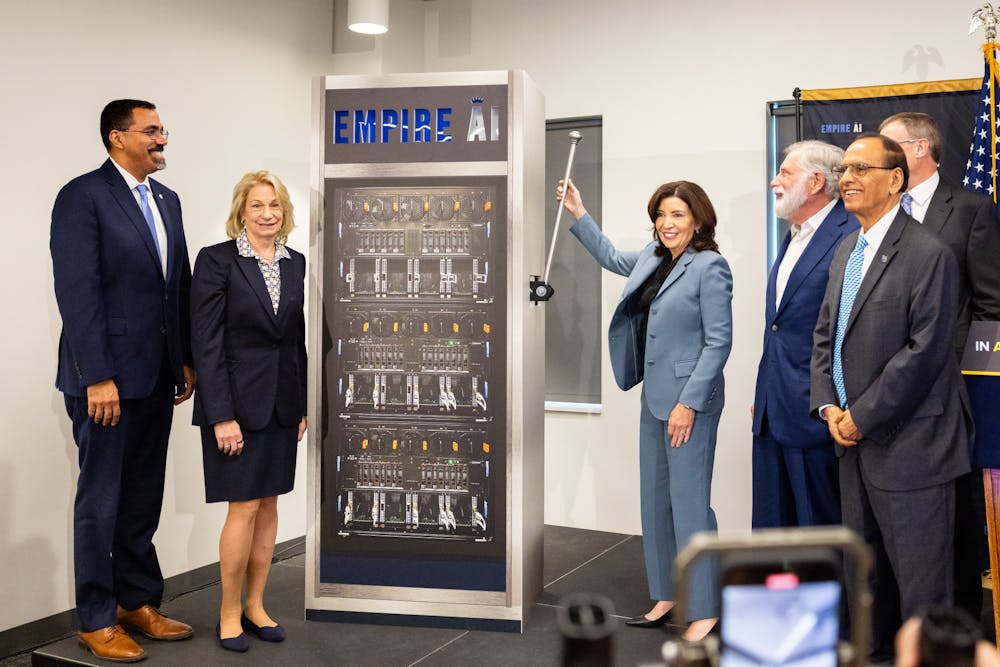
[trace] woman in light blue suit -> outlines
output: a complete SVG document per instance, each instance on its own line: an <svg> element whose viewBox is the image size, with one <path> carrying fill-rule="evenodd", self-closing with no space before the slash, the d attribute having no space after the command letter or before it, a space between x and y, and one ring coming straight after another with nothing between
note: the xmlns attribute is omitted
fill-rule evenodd
<svg viewBox="0 0 1000 667"><path fill-rule="evenodd" d="M640 251L618 251L586 211L579 192L570 180L564 194L562 181L556 193L577 221L570 230L603 268L628 277L609 329L609 348L616 381L624 391L643 381L640 424L640 473L641 513L645 561L651 598L657 602L649 612L626 621L629 626L659 627L670 619L675 596L672 584L672 564L677 553L696 532L717 530L716 516L709 503L717 432L724 401L723 369L732 347L732 276L727 262L719 253L714 237L717 215L702 187L684 180L661 185L652 195L647 208L653 228L653 241ZM703 566L691 582L690 624L684 634L686 639L700 639L714 627L717 614L712 569Z"/></svg>

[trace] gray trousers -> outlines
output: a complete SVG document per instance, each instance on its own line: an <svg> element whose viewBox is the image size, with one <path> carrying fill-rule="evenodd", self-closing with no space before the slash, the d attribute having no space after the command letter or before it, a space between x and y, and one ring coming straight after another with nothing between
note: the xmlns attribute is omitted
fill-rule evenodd
<svg viewBox="0 0 1000 667"><path fill-rule="evenodd" d="M872 594L873 648L876 653L891 653L895 635L902 622L932 604L952 605L953 601L953 580L955 497L955 484L951 482L915 490L891 491L875 488L865 476L857 449L866 445L862 442L858 447L849 448L840 460L840 485L844 524L859 534L872 548L875 559L869 583Z"/></svg>

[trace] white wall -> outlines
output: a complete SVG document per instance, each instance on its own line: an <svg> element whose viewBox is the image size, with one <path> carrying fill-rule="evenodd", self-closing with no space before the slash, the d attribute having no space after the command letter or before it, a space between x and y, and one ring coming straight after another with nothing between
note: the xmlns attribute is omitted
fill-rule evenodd
<svg viewBox="0 0 1000 667"><path fill-rule="evenodd" d="M4 374L0 452L0 564L0 630L72 608L72 512L77 454L61 395L53 388L60 321L53 294L48 244L50 211L56 191L70 178L97 167L106 157L96 124L104 103L116 97L147 98L157 104L164 124L172 133L166 152L168 168L157 177L180 193L191 260L201 247L222 240L233 184L247 171L265 168L277 173L290 188L300 226L289 239L292 246L308 252L309 190L312 79L333 67L331 0L298 0L276 3L259 0L175 0L150 6L116 0L3 2L4 39L0 43L0 142L4 155L0 171L9 242L0 265L7 303L0 358ZM205 505L198 430L191 426L190 402L176 410L170 447L162 521L156 540L165 576L169 576L216 561L218 535L224 518L225 504ZM305 450L302 445L295 491L280 500L279 542L305 534Z"/></svg>
<svg viewBox="0 0 1000 667"><path fill-rule="evenodd" d="M646 242L649 226L644 207L648 196L660 183L684 177L704 185L719 214L718 239L734 273L734 346L727 368L727 402L719 433L713 500L723 530L750 526L750 407L761 346L766 263L765 101L791 98L793 88L841 87L982 76L981 35L966 36L970 15L980 4L920 0L904 5L866 0L775 2L684 2L660 0L541 2L535 0L473 1L470 39L464 39L465 52L457 55L446 30L435 35L435 10L429 12L424 68L431 70L526 68L545 94L547 118L602 114L604 136L603 229L623 248L638 248ZM606 353L603 380L604 411L600 416L551 413L546 418L546 523L638 533L638 388L626 394L616 389ZM944 66L931 62L923 73L904 67L904 54L917 45L938 51ZM605 324L616 304L624 279L605 273L602 296ZM428 4L443 15L459 0L437 0ZM576 242L568 234L561 242Z"/></svg>
<svg viewBox="0 0 1000 667"><path fill-rule="evenodd" d="M152 99L172 135L162 180L181 193L190 252L223 238L222 224L233 183L247 170L267 167L280 175L290 187L302 227L291 236L292 247L307 249L311 77L323 74L524 68L545 92L548 118L600 114L604 119L604 227L621 247L640 247L648 236L643 204L657 184L679 177L703 184L720 212L719 241L735 272L735 344L727 370L729 386L716 463L715 503L722 528L743 528L749 523L749 408L760 345L765 267L765 100L789 98L793 87L818 88L981 76L980 38L964 35L975 4L919 0L904 5L856 0L762 4L731 0L699 3L658 0L431 0L392 0L392 31L383 38L349 38L333 28L333 0L174 0L148 7L118 0L1 2L5 36L0 43L0 129L2 201L11 234L0 268L9 311L0 349L4 380L0 445L0 601L0 631L73 607L71 510L77 457L61 398L53 387L59 325L47 246L50 206L59 186L105 159L97 131L98 112L108 99L127 96ZM606 365L602 416L549 414L546 423L546 519L547 523L639 533L637 455L638 392L619 392ZM199 444L187 404L177 411L168 465L167 490L157 543L167 576L214 561L224 507L204 504ZM301 448L296 490L281 500L280 541L305 532L305 448ZM945 65L930 64L925 76L903 68L903 54L916 45L938 49ZM622 280L606 274L602 297L606 319L616 303Z"/></svg>

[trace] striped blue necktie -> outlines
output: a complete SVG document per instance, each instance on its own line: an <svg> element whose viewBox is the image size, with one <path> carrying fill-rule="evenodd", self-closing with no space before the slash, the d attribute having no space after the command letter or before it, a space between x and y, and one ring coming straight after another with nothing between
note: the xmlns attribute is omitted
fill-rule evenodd
<svg viewBox="0 0 1000 667"><path fill-rule="evenodd" d="M159 241L155 225L152 211L147 198L147 186L144 184L138 184L136 188L140 196L141 209L146 222L152 235L158 258L162 258L162 252L160 248Z"/></svg>
<svg viewBox="0 0 1000 667"><path fill-rule="evenodd" d="M903 193L901 200L901 206L907 215L912 215L912 209L913 199L912 195L908 192Z"/></svg>
<svg viewBox="0 0 1000 667"><path fill-rule="evenodd" d="M848 405L844 380L842 361L842 348L846 329L857 293L861 282L864 257L864 251L868 244L867 239L860 233L856 245L848 259L844 275L837 321L837 325L833 355L832 377L841 407L846 410Z"/></svg>

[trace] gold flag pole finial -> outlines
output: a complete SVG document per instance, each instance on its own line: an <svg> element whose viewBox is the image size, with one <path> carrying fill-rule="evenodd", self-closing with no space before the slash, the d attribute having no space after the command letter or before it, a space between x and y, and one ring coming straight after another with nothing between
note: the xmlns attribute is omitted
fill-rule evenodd
<svg viewBox="0 0 1000 667"><path fill-rule="evenodd" d="M986 40L982 47L989 73L990 118L991 160L991 170L990 174L992 183L991 193L995 205L998 201L998 194L997 182L998 178L997 161L997 101L995 97L997 80L1000 76L1000 68L996 56L998 46L996 42L997 28L1000 17L992 5L987 2L972 15L969 31L970 36L981 27L985 27Z"/></svg>
<svg viewBox="0 0 1000 667"><path fill-rule="evenodd" d="M997 34L997 26L1000 21L1000 16L990 3L984 3L982 7L973 13L970 23L969 32L970 35L977 31L980 27L985 27L986 39L987 42L995 42Z"/></svg>

